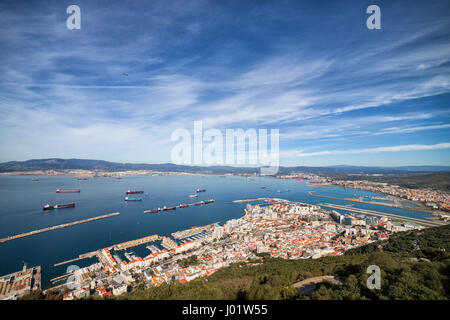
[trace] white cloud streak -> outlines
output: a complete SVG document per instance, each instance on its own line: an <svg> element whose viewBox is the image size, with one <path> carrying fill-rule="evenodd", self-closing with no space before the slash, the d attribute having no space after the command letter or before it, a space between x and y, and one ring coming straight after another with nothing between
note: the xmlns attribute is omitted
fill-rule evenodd
<svg viewBox="0 0 450 320"><path fill-rule="evenodd" d="M446 142L447 143L440 143L432 145L422 145L418 144L406 145L383 147L367 148L361 149L339 150L322 151L316 152L304 153L300 151L295 154L296 157L308 157L330 155L334 155L357 154L371 153L392 152L417 151L429 150L450 149L450 143Z"/></svg>

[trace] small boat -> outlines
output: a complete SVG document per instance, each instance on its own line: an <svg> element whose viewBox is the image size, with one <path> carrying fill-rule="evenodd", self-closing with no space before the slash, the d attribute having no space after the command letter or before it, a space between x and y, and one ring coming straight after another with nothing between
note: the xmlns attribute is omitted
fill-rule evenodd
<svg viewBox="0 0 450 320"><path fill-rule="evenodd" d="M197 194L193 194L188 196L191 198L195 198L199 196Z"/></svg>
<svg viewBox="0 0 450 320"><path fill-rule="evenodd" d="M32 178L32 181L38 181L40 180L36 178Z"/></svg>
<svg viewBox="0 0 450 320"><path fill-rule="evenodd" d="M68 208L75 207L75 203L70 203L68 204L62 204L52 205L46 204L43 208L43 210L50 210L62 208Z"/></svg>
<svg viewBox="0 0 450 320"><path fill-rule="evenodd" d="M203 201L198 202L195 203L193 204L197 206L202 205L206 203Z"/></svg>
<svg viewBox="0 0 450 320"><path fill-rule="evenodd" d="M171 210L175 210L176 208L176 206L168 207L165 206L161 209L164 211Z"/></svg>
<svg viewBox="0 0 450 320"><path fill-rule="evenodd" d="M125 194L141 194L145 192L141 190L129 190L125 192L127 193Z"/></svg>
<svg viewBox="0 0 450 320"><path fill-rule="evenodd" d="M140 198L133 198L125 197L125 201L142 201L142 199Z"/></svg>
<svg viewBox="0 0 450 320"><path fill-rule="evenodd" d="M161 211L161 208L155 208L157 209L153 209L144 211L144 213L156 213Z"/></svg>
<svg viewBox="0 0 450 320"><path fill-rule="evenodd" d="M261 188L261 189L265 189L267 187L264 186L262 187Z"/></svg>
<svg viewBox="0 0 450 320"><path fill-rule="evenodd" d="M209 199L211 200L205 200L204 203L207 204L215 202L215 200L213 199Z"/></svg>
<svg viewBox="0 0 450 320"><path fill-rule="evenodd" d="M179 208L185 208L190 206L187 204L181 204L180 203Z"/></svg>
<svg viewBox="0 0 450 320"><path fill-rule="evenodd" d="M197 193L206 192L206 189L197 189L196 191Z"/></svg>

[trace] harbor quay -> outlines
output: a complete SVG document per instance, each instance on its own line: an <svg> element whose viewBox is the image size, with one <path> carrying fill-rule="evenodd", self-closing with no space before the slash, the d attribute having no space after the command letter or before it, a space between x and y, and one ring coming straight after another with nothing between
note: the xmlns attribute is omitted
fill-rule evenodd
<svg viewBox="0 0 450 320"><path fill-rule="evenodd" d="M28 268L24 263L23 269L19 271L6 275L0 277L0 300L16 300L22 296L31 293L32 291L41 289L41 267L39 266Z"/></svg>
<svg viewBox="0 0 450 320"><path fill-rule="evenodd" d="M85 255L98 257L98 262L86 267L74 270L71 274L77 286L60 284L53 288L63 294L65 300L84 298L92 294L97 296L120 295L142 285L147 287L156 286L174 281L185 283L195 279L209 276L218 270L234 263L243 263L249 266L260 264L263 260L261 254L284 259L316 259L321 257L343 255L347 250L377 241L387 240L394 232L426 228L422 224L405 221L393 221L387 216L377 216L349 211L341 213L320 206L274 198L259 198L235 201L246 204L242 218L227 221L222 225L216 223L175 232L168 236L153 235L110 246ZM148 250L147 254L139 256L132 248L141 246ZM61 280L65 281L68 277L67 273Z"/></svg>

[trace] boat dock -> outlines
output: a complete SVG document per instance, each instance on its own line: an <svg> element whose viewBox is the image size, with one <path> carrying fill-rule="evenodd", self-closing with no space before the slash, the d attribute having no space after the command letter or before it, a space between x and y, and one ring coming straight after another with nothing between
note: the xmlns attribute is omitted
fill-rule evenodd
<svg viewBox="0 0 450 320"><path fill-rule="evenodd" d="M116 213L112 213L94 217L86 219L76 221L63 224L45 228L36 230L29 232L24 233L15 235L0 239L0 243L1 243L12 240L29 236L37 234L54 230L69 227L75 225L84 223L97 220L108 218L114 216L116 216L120 214L120 212L114 212Z"/></svg>
<svg viewBox="0 0 450 320"><path fill-rule="evenodd" d="M66 264L81 260L88 258L90 258L96 256L96 251L93 251L88 253L82 254L81 254L76 258L68 260L54 264L54 268L55 267Z"/></svg>
<svg viewBox="0 0 450 320"><path fill-rule="evenodd" d="M62 275L54 278L49 281L52 282L52 283L60 281L69 277L74 273L68 273L63 275Z"/></svg>

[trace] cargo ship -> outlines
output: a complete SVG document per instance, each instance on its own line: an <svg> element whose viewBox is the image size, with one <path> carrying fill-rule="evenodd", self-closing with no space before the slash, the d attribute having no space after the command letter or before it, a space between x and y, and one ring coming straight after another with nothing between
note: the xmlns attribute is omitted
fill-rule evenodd
<svg viewBox="0 0 450 320"><path fill-rule="evenodd" d="M187 204L181 204L180 203L179 208L185 208L190 206Z"/></svg>
<svg viewBox="0 0 450 320"><path fill-rule="evenodd" d="M205 200L204 203L207 204L215 202L215 200L213 199L209 199L211 200Z"/></svg>
<svg viewBox="0 0 450 320"><path fill-rule="evenodd" d="M125 192L127 193L125 194L141 194L145 192L141 190L129 190Z"/></svg>
<svg viewBox="0 0 450 320"><path fill-rule="evenodd" d="M171 210L175 210L176 208L176 206L168 207L165 206L161 209L164 211Z"/></svg>
<svg viewBox="0 0 450 320"><path fill-rule="evenodd" d="M143 199L139 198L133 198L125 197L125 201L140 201Z"/></svg>
<svg viewBox="0 0 450 320"><path fill-rule="evenodd" d="M68 208L75 207L75 203L70 203L68 204L62 204L52 205L46 204L43 208L43 210L50 210L62 208Z"/></svg>
<svg viewBox="0 0 450 320"><path fill-rule="evenodd" d="M199 196L197 194L193 194L188 196L191 198L195 198Z"/></svg>
<svg viewBox="0 0 450 320"><path fill-rule="evenodd" d="M156 213L161 211L161 208L155 208L157 209L153 209L144 211L144 213Z"/></svg>
<svg viewBox="0 0 450 320"><path fill-rule="evenodd" d="M58 189L57 188L56 193L79 193L80 191L79 189L73 190L66 190Z"/></svg>
<svg viewBox="0 0 450 320"><path fill-rule="evenodd" d="M206 189L197 189L196 191L197 193L206 192Z"/></svg>

